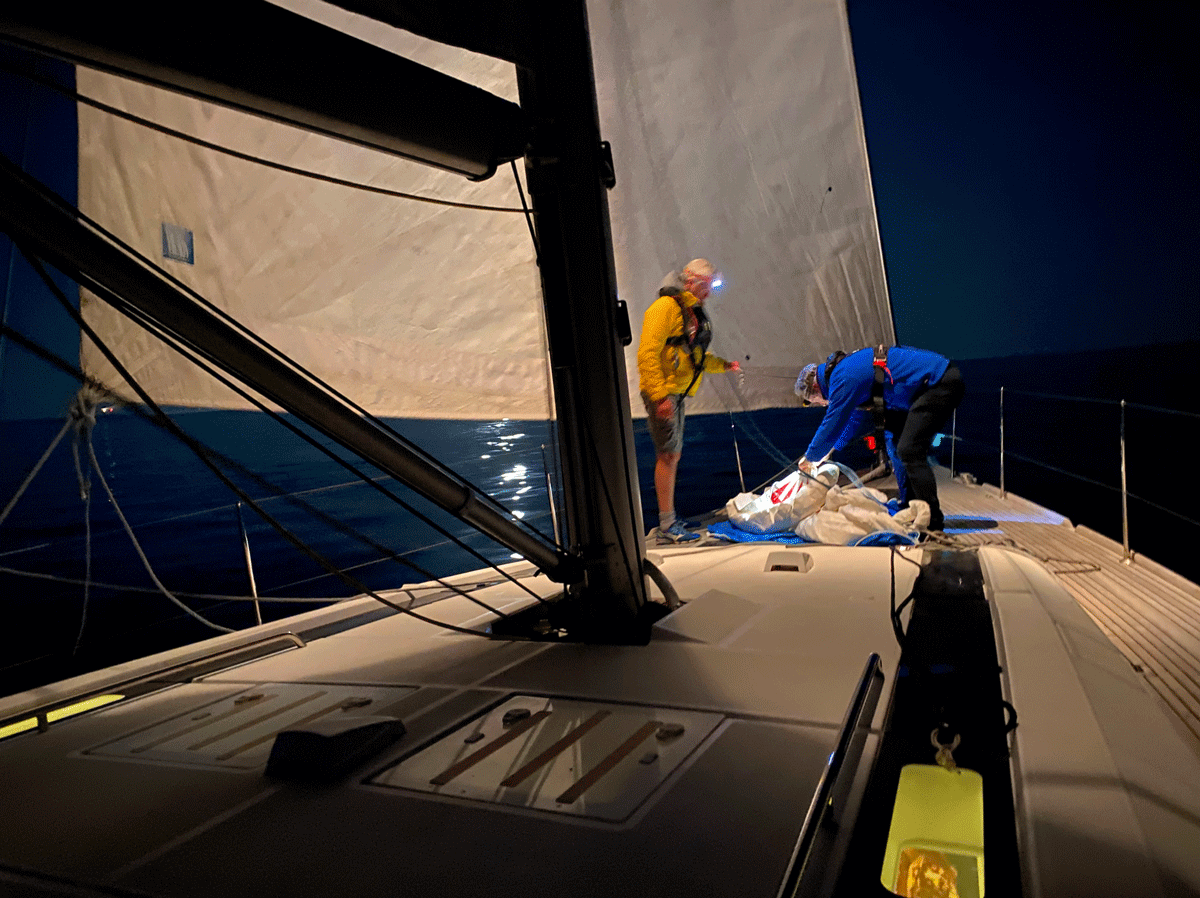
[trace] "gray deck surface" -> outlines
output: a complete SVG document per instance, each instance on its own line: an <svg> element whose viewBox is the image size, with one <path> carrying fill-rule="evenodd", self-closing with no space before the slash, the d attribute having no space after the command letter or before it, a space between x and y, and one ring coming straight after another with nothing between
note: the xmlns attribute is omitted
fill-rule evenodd
<svg viewBox="0 0 1200 898"><path fill-rule="evenodd" d="M686 604L660 622L648 647L483 641L397 615L378 619L0 743L0 789L21 812L0 822L0 865L23 870L176 898L310 894L478 894L483 883L489 895L775 895L806 809L869 653L879 652L885 678L895 672L900 653L885 610L890 593L908 594L917 566L893 564L886 550L705 542L650 551ZM1064 587L1032 599L1046 572L1011 550L985 553L1005 636L1007 683L1024 722L1014 738L1027 839L1030 872L1054 895L1192 895L1200 879L1193 848L1200 823L1200 783L1190 753L1200 753L1200 589L1143 557L1123 565L1120 546L1032 503L989 487L955 481L938 469L951 544L1010 546L1042 561ZM581 719L603 712L622 722L636 709L695 728L700 747L672 768L669 750L639 750L584 797L586 814L552 812L561 789L546 768L547 798L539 804L485 778L507 777L576 724L551 724L486 764L436 795L412 788L406 768L443 737L459 755L472 750L462 733L506 702L546 702ZM264 779L261 720L283 729L283 711L311 700L321 713L372 696L372 712L403 720L408 732L344 783L326 786ZM561 778L600 768L618 737L601 722L563 754ZM463 626L487 617L473 601L453 596L429 608L439 620ZM503 580L474 593L499 608L528 603L528 596ZM373 605L364 599L309 614L321 622ZM85 693L132 676L119 670L90 674ZM252 698L247 726L227 733L230 715ZM1140 677L1170 713L1144 705ZM860 798L870 764L856 771L852 793ZM646 780L649 791L623 797L624 784ZM1082 607L1130 663L1101 641ZM556 585L532 576L526 581L549 596ZM232 633L210 641L209 649L246 636ZM1086 858L1086 877L1062 858ZM886 713L886 699L874 711L876 729Z"/></svg>
<svg viewBox="0 0 1200 898"><path fill-rule="evenodd" d="M947 518L947 535L960 544L1009 544L1041 559L1174 714L1196 750L1200 752L1200 587L1149 559L1135 554L1131 563L1124 563L1121 544L1011 493L1003 497L998 488L988 484L969 484L950 478L948 469L938 468L939 495ZM988 521L995 521L995 527L982 526Z"/></svg>

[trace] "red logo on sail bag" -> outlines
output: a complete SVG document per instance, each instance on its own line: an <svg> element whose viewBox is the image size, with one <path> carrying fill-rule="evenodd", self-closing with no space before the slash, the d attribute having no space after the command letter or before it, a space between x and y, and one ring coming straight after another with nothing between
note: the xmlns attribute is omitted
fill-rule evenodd
<svg viewBox="0 0 1200 898"><path fill-rule="evenodd" d="M797 481L791 480L786 482L772 492L770 497L772 503L778 504L791 498L795 494L797 486Z"/></svg>

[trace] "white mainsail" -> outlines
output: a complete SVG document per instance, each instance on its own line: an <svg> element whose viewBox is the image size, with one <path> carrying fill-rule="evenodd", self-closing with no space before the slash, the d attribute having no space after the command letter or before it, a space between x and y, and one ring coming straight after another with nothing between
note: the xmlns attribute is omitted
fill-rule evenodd
<svg viewBox="0 0 1200 898"><path fill-rule="evenodd" d="M804 364L828 353L894 339L872 194L845 7L842 0L732 4L678 0L667 4L589 3L603 136L612 143L619 185L610 195L618 282L634 317L634 335L664 273L699 255L709 258L722 270L725 286L707 304L714 323L713 351L747 368L736 401L728 392L737 382L715 376L688 406L691 413L794 405L794 378ZM638 411L635 345L626 352L633 394Z"/></svg>
<svg viewBox="0 0 1200 898"><path fill-rule="evenodd" d="M620 297L628 303L636 342L626 352L633 412L644 414L637 396L636 337L663 273L701 254L718 262L728 285L709 305L717 327L713 352L742 360L748 373L740 384L719 378L690 405L693 412L791 405L794 372L811 358L893 338L844 7L840 0L730 7L716 2L640 5L596 1L589 4L603 136L613 145L618 187L609 193ZM520 213L455 209L371 194L274 170L169 137L80 104L80 208L302 365L378 415L424 418L552 417L538 275L528 228ZM518 209L521 199L509 172L479 184L399 158L81 67L80 93L208 141L305 170L424 196ZM245 402L113 310L85 296L85 315L155 398L170 405L245 408ZM513 65L435 43L314 0L290 0L289 8L511 100L518 98ZM163 260L163 225L185 229L193 234L194 263ZM83 366L103 383L130 392L86 339ZM379 85L379 103L400 87Z"/></svg>

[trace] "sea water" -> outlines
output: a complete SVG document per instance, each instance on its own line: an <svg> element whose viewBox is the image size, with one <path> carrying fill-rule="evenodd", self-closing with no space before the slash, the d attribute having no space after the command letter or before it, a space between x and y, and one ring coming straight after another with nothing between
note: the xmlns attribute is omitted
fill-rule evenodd
<svg viewBox="0 0 1200 898"><path fill-rule="evenodd" d="M83 501L70 435L61 442L0 529L0 607L6 619L0 649L0 695L204 638L213 632L168 601L158 590L116 512L119 506L158 580L206 619L234 630L254 623L254 607L243 598L251 593L236 496L182 443L128 408L99 414L90 447L117 504L113 506L97 473L90 473L90 504ZM1120 398L1128 398L1125 417L1130 548L1200 581L1195 542L1200 532L1186 474L1199 430L1195 414L1171 415L1144 406L1186 410L1186 384L1164 374L1196 348L1193 344L1149 354L1123 351L960 362L969 392L957 416L955 466L988 483L999 484L999 386L1005 386L1005 487L1121 541ZM246 504L241 507L264 619L272 620L313 607L296 600L344 598L366 589L385 589L513 560L514 555L318 436L314 439L332 458L260 412L176 411L172 417L190 436L220 454L226 475L284 528L353 579L349 583L297 548ZM558 492L553 428L548 421L391 421L391 427L550 539L554 536L550 497ZM724 414L689 416L677 488L677 510L693 521L719 508L734 494L769 482L803 452L821 417L819 409L731 410ZM60 419L0 423L6 461L0 473L0 507L6 504L62 426ZM648 529L658 520L653 488L653 451L644 420L633 422L643 512ZM838 456L853 467L865 467L871 458L861 444ZM950 464L949 427L933 454ZM81 443L80 469L87 471L88 447Z"/></svg>

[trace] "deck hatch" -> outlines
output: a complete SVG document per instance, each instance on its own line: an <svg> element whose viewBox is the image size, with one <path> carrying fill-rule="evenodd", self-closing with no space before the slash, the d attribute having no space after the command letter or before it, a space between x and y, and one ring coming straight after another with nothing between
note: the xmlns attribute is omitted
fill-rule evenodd
<svg viewBox="0 0 1200 898"><path fill-rule="evenodd" d="M457 728L372 778L371 784L514 807L531 808L612 822L625 821L723 721L723 715L667 708L626 705L524 695L517 695Z"/></svg>
<svg viewBox="0 0 1200 898"><path fill-rule="evenodd" d="M116 758L153 760L221 768L253 769L265 766L274 738L279 732L345 713L376 714L415 691L415 687L367 687L348 685L270 683L253 686L215 702L208 702L178 716L135 731L118 739L87 751L88 755Z"/></svg>

